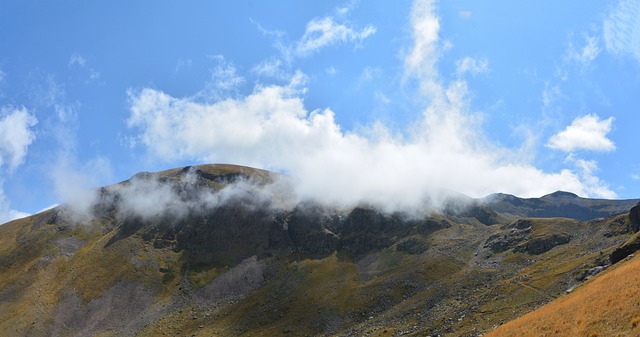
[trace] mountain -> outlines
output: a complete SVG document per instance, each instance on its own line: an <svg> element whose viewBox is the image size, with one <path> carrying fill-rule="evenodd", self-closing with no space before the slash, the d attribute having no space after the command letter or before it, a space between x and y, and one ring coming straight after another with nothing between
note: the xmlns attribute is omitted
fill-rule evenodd
<svg viewBox="0 0 640 337"><path fill-rule="evenodd" d="M637 199L631 200L614 200L581 198L574 194L568 192L558 191L539 198L519 198L515 196L506 194L494 194L480 200L480 202L495 211L512 220L525 217L566 217L586 221L621 213L629 211L638 201Z"/></svg>
<svg viewBox="0 0 640 337"><path fill-rule="evenodd" d="M441 209L420 213L386 212L366 205L348 208L329 206L309 200L294 200L281 176L267 171L232 165L201 165L151 173L140 173L125 182L98 189L87 205L65 205L0 226L0 336L278 336L358 336L427 335L478 336L539 307L571 291L571 297L601 277L626 268L628 256L634 252L639 223L636 211L629 211L638 201L589 200L560 191L538 199L522 199L502 194L483 199L453 198Z"/></svg>

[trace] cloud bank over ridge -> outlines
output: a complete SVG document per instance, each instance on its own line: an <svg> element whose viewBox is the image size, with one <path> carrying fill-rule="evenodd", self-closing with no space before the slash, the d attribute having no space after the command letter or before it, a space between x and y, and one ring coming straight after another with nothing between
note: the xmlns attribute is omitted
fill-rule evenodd
<svg viewBox="0 0 640 337"><path fill-rule="evenodd" d="M365 202L393 207L415 207L426 200L437 200L443 191L455 191L478 197L497 192L511 193L522 197L535 197L558 190L566 190L585 196L609 196L613 194L605 184L591 174L593 170L577 170L563 169L556 172L546 172L536 167L516 150L508 149L492 142L482 131L482 120L471 110L467 82L458 79L446 84L435 69L441 48L439 38L439 21L433 1L416 1L411 17L413 44L404 57L404 82L416 81L420 95L427 97L426 107L415 123L404 130L394 130L379 122L356 131L344 131L335 119L335 113L328 108L309 111L304 107L305 77L300 71L285 85L257 85L252 93L245 96L221 99L214 102L204 102L188 97L174 97L160 90L148 88L129 92L131 115L127 125L137 132L136 141L154 158L168 160L193 160L207 162L226 162L266 168L287 173L294 179L298 195L330 203L351 204Z"/></svg>

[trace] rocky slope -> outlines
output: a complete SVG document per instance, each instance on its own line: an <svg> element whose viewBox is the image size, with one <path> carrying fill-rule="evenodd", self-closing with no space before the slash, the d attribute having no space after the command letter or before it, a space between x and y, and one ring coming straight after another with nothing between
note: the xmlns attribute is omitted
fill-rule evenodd
<svg viewBox="0 0 640 337"><path fill-rule="evenodd" d="M488 336L616 336L640 336L640 310L638 306L640 299L640 259L632 254L611 268L567 294L534 311L504 325L485 335Z"/></svg>
<svg viewBox="0 0 640 337"><path fill-rule="evenodd" d="M160 336L164 335L229 336L351 336L432 335L475 336L537 308L594 277L611 265L611 254L632 244L639 224L627 212L637 201L588 200L558 192L539 200L508 197L477 200L457 198L445 210L426 212L422 215L384 212L364 206L341 210L310 201L289 201L277 175L261 170L228 165L203 165L154 173L142 173L125 182L100 189L93 205L83 213L66 205L0 226L0 336ZM564 218L538 218L546 213Z"/></svg>

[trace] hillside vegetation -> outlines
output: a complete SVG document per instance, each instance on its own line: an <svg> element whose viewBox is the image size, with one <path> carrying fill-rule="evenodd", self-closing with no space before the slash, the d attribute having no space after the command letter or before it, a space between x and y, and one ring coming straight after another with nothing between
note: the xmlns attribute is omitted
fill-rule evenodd
<svg viewBox="0 0 640 337"><path fill-rule="evenodd" d="M587 282L570 293L559 298L535 311L508 323L485 335L486 337L500 336L640 336L640 258L634 257L612 268L598 277Z"/></svg>
<svg viewBox="0 0 640 337"><path fill-rule="evenodd" d="M636 259L610 267L610 256L625 243L632 248L637 228L626 213L585 221L565 217L512 219L515 211L525 213L536 202L530 199L524 208L517 199L509 198L510 214L498 212L488 202L466 198L452 200L449 207L420 215L381 211L366 205L345 209L318 204L311 200L290 200L275 173L230 165L204 165L152 173L141 173L124 182L97 190L95 203L86 214L78 214L69 204L0 226L0 336L259 336L356 336L429 335L478 336L556 299L578 298L585 306L598 303L587 295L594 284L612 285L604 277L629 281L606 291L619 291L623 297L633 298ZM620 316L605 316L601 325L586 306L581 320L585 330L609 323L635 328L639 302L607 302ZM615 212L633 201L598 201L598 213L605 208ZM584 199L563 195L564 203L585 205ZM566 309L566 322L576 321ZM549 324L550 333L562 327ZM494 333L513 330L507 325Z"/></svg>

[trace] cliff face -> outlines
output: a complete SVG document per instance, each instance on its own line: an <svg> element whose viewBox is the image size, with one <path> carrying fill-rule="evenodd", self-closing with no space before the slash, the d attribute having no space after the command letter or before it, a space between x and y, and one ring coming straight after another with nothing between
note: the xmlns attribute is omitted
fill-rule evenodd
<svg viewBox="0 0 640 337"><path fill-rule="evenodd" d="M588 221L559 218L512 220L513 213L502 213L481 200L462 199L451 203L456 206L420 215L384 212L365 206L342 210L308 200L291 203L286 194L273 193L278 176L265 171L229 165L204 165L155 173L140 173L128 181L98 190L95 205L85 214L76 214L71 207L61 207L0 226L0 335L58 336L111 335L282 335L354 335L392 333L474 335L537 307L608 267L610 254L636 232L633 213ZM504 199L511 205L536 203L513 197ZM576 197L561 195L567 203L584 202ZM609 201L609 210L621 206Z"/></svg>
<svg viewBox="0 0 640 337"><path fill-rule="evenodd" d="M630 210L629 215L631 223L635 226L635 230L637 231L639 229L640 225L640 202Z"/></svg>

